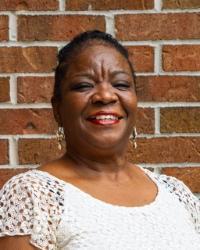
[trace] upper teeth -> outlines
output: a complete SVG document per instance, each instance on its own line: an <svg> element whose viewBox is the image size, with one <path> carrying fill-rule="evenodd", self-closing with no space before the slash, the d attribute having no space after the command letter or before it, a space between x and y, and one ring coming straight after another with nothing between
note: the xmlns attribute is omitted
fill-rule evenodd
<svg viewBox="0 0 200 250"><path fill-rule="evenodd" d="M113 115L99 115L95 117L95 119L100 120L110 119L111 120L118 120L118 117L117 117Z"/></svg>

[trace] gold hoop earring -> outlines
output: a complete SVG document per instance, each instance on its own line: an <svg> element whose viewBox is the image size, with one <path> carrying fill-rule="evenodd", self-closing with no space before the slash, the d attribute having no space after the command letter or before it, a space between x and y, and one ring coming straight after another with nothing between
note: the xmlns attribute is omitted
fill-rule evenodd
<svg viewBox="0 0 200 250"><path fill-rule="evenodd" d="M134 126L132 134L132 136L131 140L133 144L135 149L137 148L137 141L136 143L137 131L135 126Z"/></svg>
<svg viewBox="0 0 200 250"><path fill-rule="evenodd" d="M62 148L62 142L65 138L64 129L63 127L58 127L58 129L56 133L56 138L58 142L58 149L61 150Z"/></svg>

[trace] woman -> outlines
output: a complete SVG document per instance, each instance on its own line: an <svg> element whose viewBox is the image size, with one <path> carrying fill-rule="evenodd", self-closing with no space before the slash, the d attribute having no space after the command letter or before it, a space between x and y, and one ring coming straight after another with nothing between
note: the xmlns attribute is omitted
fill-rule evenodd
<svg viewBox="0 0 200 250"><path fill-rule="evenodd" d="M65 138L67 151L63 157L45 165L36 170L32 170L14 177L5 184L1 192L1 208L0 223L1 249L12 250L18 246L19 250L43 249L62 249L67 250L85 249L89 250L168 249L185 249L195 250L200 249L200 239L198 234L200 225L200 206L198 200L183 183L174 178L163 175L157 175L132 164L127 161L126 153L131 133L135 138L136 132L135 128L137 104L134 73L126 50L113 38L108 34L98 31L90 31L79 35L59 52L58 58L59 62L56 69L54 94L52 101L55 118L59 126L58 139L60 145Z"/></svg>

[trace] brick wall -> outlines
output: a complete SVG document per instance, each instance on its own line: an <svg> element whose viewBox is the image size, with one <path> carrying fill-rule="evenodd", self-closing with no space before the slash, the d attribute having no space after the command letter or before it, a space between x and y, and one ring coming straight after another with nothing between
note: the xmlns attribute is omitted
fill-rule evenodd
<svg viewBox="0 0 200 250"><path fill-rule="evenodd" d="M139 106L138 119L138 146L137 150L130 149L128 155L131 161L153 169L154 171L176 176L188 184L194 193L200 193L200 39L200 0L139 0L135 1L131 0L103 0L99 1L91 0L30 0L0 0L0 186L11 176L36 166L60 155L55 140L56 125L53 118L50 102L53 85L53 68L55 67L57 51L76 34L87 29L92 29L96 28L111 33L125 45L129 50L134 67L137 73Z"/></svg>

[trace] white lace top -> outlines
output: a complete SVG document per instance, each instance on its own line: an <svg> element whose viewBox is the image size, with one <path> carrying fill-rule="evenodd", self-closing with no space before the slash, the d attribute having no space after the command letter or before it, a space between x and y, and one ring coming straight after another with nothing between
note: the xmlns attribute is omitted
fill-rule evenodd
<svg viewBox="0 0 200 250"><path fill-rule="evenodd" d="M139 207L128 207L110 204L95 198L71 184L65 182L45 172L37 170L32 170L18 175L10 179L4 186L0 192L0 236L11 235L30 235L30 242L39 249L58 250L138 250L200 250L200 204L198 200L183 183L175 178L162 175L158 175L145 170L146 174L157 184L158 189L158 193L155 200L151 203L147 205Z"/></svg>

